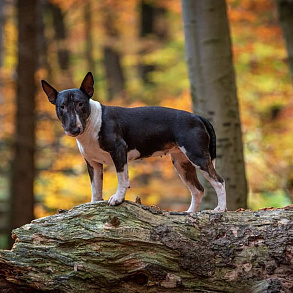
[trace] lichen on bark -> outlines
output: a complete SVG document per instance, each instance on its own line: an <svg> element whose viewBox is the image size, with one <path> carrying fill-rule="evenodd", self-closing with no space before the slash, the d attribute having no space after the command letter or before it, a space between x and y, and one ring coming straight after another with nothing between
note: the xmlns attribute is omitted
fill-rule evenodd
<svg viewBox="0 0 293 293"><path fill-rule="evenodd" d="M195 292L238 292L244 290L248 292L272 292L270 288L280 287L281 292L290 292L293 288L292 272L293 254L293 211L284 209L269 211L216 213L212 211L205 211L191 214L162 211L127 201L116 207L110 207L104 201L94 204L84 204L56 215L36 220L13 231L15 242L12 251L0 251L0 289L10 287L9 292L20 292L20 287L25 292L45 291L52 292Z"/></svg>

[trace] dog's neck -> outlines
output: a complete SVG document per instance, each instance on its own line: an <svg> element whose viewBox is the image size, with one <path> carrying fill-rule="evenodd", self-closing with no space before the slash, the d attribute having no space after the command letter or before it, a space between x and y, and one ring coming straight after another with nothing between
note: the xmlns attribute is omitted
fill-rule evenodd
<svg viewBox="0 0 293 293"><path fill-rule="evenodd" d="M90 100L90 114L88 118L87 119L86 126L84 132L76 137L77 141L82 143L84 140L94 136L97 140L98 138L98 134L99 134L102 122L102 108L100 103L91 99Z"/></svg>

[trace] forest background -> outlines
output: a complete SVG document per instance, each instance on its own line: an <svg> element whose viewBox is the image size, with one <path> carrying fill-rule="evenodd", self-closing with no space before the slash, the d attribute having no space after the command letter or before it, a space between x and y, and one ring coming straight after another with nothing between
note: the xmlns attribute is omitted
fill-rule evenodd
<svg viewBox="0 0 293 293"><path fill-rule="evenodd" d="M92 71L95 78L95 99L105 104L126 106L159 105L192 111L187 67L185 57L181 1L102 0L98 1L68 0L41 0L38 9L38 39L37 70L35 74L36 86L36 152L35 156L34 213L37 218L56 213L57 209L69 209L78 204L90 201L90 184L84 160L78 151L75 139L65 136L60 124L56 117L54 108L48 101L40 86L40 79L46 79L59 90L79 86L86 73ZM227 4L242 126L246 172L249 190L247 207L254 209L269 206L279 207L293 202L293 108L292 89L285 43L280 25L275 1L228 0ZM5 248L9 224L9 213L14 151L16 102L18 77L16 71L18 60L18 31L15 0L1 1L0 10L1 29L0 34L0 159L0 246ZM168 157L150 159L130 164L131 189L127 192L126 199L133 200L139 194L143 203L149 205L159 205L162 209L175 210L187 210L190 200L190 194L177 175ZM107 167L104 177L104 200L116 192L117 182L115 169Z"/></svg>

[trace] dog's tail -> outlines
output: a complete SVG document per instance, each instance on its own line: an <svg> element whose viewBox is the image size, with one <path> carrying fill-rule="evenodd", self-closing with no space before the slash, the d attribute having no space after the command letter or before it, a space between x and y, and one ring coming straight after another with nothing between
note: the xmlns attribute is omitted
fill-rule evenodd
<svg viewBox="0 0 293 293"><path fill-rule="evenodd" d="M216 136L213 125L209 122L206 118L199 116L200 120L203 122L210 137L209 150L212 162L215 168L216 150Z"/></svg>

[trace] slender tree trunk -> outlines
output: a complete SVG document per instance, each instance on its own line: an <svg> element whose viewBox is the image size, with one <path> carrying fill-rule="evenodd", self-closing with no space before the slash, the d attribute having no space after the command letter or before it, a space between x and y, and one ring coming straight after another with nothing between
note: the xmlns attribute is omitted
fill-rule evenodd
<svg viewBox="0 0 293 293"><path fill-rule="evenodd" d="M84 10L84 14L85 34L85 40L86 42L85 55L87 63L87 71L91 71L95 75L96 68L95 66L95 62L93 54L93 46L92 27L92 18L91 5L91 1L89 0L85 3Z"/></svg>
<svg viewBox="0 0 293 293"><path fill-rule="evenodd" d="M224 0L220 0L216 1L212 0L198 1L190 0L182 0L182 4L185 38L187 62L191 87L191 95L193 103L193 109L195 113L204 116L210 120L215 127L217 138L217 154L216 167L220 175L225 179L226 185L228 209L234 210L240 207L246 207L247 195L247 188L243 155L243 149L239 111L235 79L232 56L230 34L226 10L226 4ZM205 185L206 194L203 200L202 209L209 209L216 206L216 197L213 190L210 186Z"/></svg>
<svg viewBox="0 0 293 293"><path fill-rule="evenodd" d="M117 96L122 95L125 90L125 78L124 73L121 62L121 52L118 51L115 45L119 35L118 31L115 26L115 16L109 7L104 7L104 26L108 39L106 44L103 49L104 55L104 63L106 74L107 83L108 89L108 100L111 100Z"/></svg>
<svg viewBox="0 0 293 293"><path fill-rule="evenodd" d="M125 82L124 75L121 63L121 57L120 53L110 46L105 46L104 49L104 61L106 72L107 81L108 89L108 100L111 100L117 96L122 94L125 88Z"/></svg>
<svg viewBox="0 0 293 293"><path fill-rule="evenodd" d="M38 16L38 40L39 60L39 67L42 68L46 69L47 73L47 78L48 80L52 80L52 69L51 64L48 60L48 42L46 38L45 29L45 16L48 10L48 0L39 0L38 11L39 9Z"/></svg>
<svg viewBox="0 0 293 293"><path fill-rule="evenodd" d="M2 58L3 46L3 34L4 18L4 8L5 2L6 1L2 0L0 2L0 69L2 66L2 62L3 60L2 61L3 56ZM0 98L0 103L1 101L1 96Z"/></svg>
<svg viewBox="0 0 293 293"><path fill-rule="evenodd" d="M277 0L277 7L279 15L279 20L283 33L286 44L287 51L288 57L288 62L291 75L291 80L293 85L293 33L292 35L293 29L293 2L290 0Z"/></svg>
<svg viewBox="0 0 293 293"><path fill-rule="evenodd" d="M83 204L61 214L35 220L31 223L13 231L13 236L16 241L12 251L0 250L0 292L8 292L12 293L27 292L113 293L170 292L176 293L187 292L263 293L292 292L293 284L292 276L293 262L293 212L290 208L271 211L216 213L212 211L192 214L170 212L170 213L132 203L126 202L116 207L108 206L106 202Z"/></svg>
<svg viewBox="0 0 293 293"><path fill-rule="evenodd" d="M53 24L55 35L55 40L57 44L57 56L59 65L61 70L68 70L69 68L69 51L67 48L66 41L67 35L66 28L64 22L64 16L59 6L53 3L48 3L50 9L53 17Z"/></svg>
<svg viewBox="0 0 293 293"><path fill-rule="evenodd" d="M143 48L140 53L141 57L141 61L138 67L139 71L139 75L145 84L153 84L150 74L155 70L155 65L143 62L143 57L147 54L153 52L153 45L149 45L155 42L162 42L167 39L168 35L168 28L166 20L166 9L157 7L155 4L150 2L151 1L142 0L140 6L140 37L142 38L142 42L146 44ZM152 40L152 42L145 42L147 39Z"/></svg>
<svg viewBox="0 0 293 293"><path fill-rule="evenodd" d="M34 189L35 167L34 163L35 147L35 98L36 88L34 75L37 67L38 58L37 45L37 0L17 0L18 22L18 53L16 107L16 120L14 154L14 158L12 168L11 193L11 201L12 205L11 214L11 227L15 228L30 222L34 217L33 209L34 207Z"/></svg>

